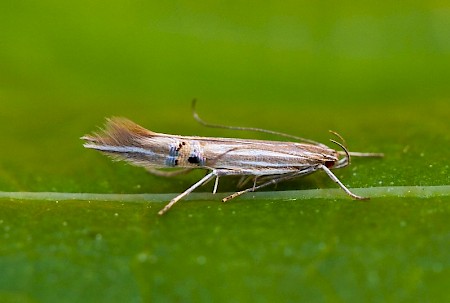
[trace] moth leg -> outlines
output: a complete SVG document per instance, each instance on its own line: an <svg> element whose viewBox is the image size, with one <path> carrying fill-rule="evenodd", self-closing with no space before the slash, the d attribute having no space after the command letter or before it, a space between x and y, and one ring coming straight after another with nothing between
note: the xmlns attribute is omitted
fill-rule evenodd
<svg viewBox="0 0 450 303"><path fill-rule="evenodd" d="M257 182L257 180L259 176L258 175L254 177L253 190L251 191L255 191L256 186Z"/></svg>
<svg viewBox="0 0 450 303"><path fill-rule="evenodd" d="M274 178L267 182L255 187L256 186L253 186L244 190L236 192L233 194L226 197L222 199L222 202L226 202L235 198L245 193L254 191L272 184L276 184L277 183L294 177L290 175L288 176L290 177L286 176Z"/></svg>
<svg viewBox="0 0 450 303"><path fill-rule="evenodd" d="M245 175L241 177L238 182L236 186L238 187L236 188L241 188L245 186L253 177L254 176L251 176Z"/></svg>
<svg viewBox="0 0 450 303"><path fill-rule="evenodd" d="M158 169L146 167L145 169L150 173L157 176L166 177L171 177L187 173L194 169L190 168L186 168L173 171L163 171Z"/></svg>
<svg viewBox="0 0 450 303"><path fill-rule="evenodd" d="M352 193L336 176L332 173L330 169L323 165L319 165L319 168L324 170L331 179L336 183L350 196L355 199L360 200L366 200L370 198L366 197L362 197Z"/></svg>
<svg viewBox="0 0 450 303"><path fill-rule="evenodd" d="M347 153L351 156L358 157L384 157L384 154L382 153L374 153L356 152L349 152ZM345 155L345 153L340 151L338 151L338 154L343 155Z"/></svg>
<svg viewBox="0 0 450 303"><path fill-rule="evenodd" d="M186 190L171 200L163 209L158 212L159 215L163 215L165 213L176 203L181 199L189 194L194 190L212 179L216 176L217 176L217 172L214 170L208 174L201 179Z"/></svg>
<svg viewBox="0 0 450 303"><path fill-rule="evenodd" d="M218 186L219 180L219 175L216 175L215 183L214 186L213 190L213 194L216 194Z"/></svg>
<svg viewBox="0 0 450 303"><path fill-rule="evenodd" d="M308 169L297 172L286 174L279 176L275 177L264 183L260 185L256 186L255 185L245 190L239 191L222 199L222 202L226 202L239 196L245 193L255 191L264 187L284 181L297 177L311 173L315 171L314 167Z"/></svg>

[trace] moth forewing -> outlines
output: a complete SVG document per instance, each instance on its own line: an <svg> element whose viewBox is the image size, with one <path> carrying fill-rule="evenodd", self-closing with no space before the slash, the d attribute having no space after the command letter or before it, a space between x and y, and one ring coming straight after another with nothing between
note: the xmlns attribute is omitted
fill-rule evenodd
<svg viewBox="0 0 450 303"><path fill-rule="evenodd" d="M230 138L220 138L172 135L153 132L142 127L129 120L122 118L112 118L107 120L105 130L81 138L85 141L84 147L97 150L106 154L116 160L124 160L134 165L144 167L150 172L159 175L172 175L165 171L160 171L161 168L179 168L183 172L196 168L207 169L211 172L194 184L185 191L170 201L158 214L164 214L171 206L197 188L215 178L214 194L217 190L219 177L230 175L251 176L255 177L253 186L223 199L227 201L244 193L255 190L290 179L322 170L349 195L356 199L364 199L352 193L329 169L342 167L349 164L350 154L342 144L333 141L343 149L344 157L340 157L341 153L322 144L307 139L308 143L261 140ZM268 181L257 184L257 179L260 175L270 177Z"/></svg>

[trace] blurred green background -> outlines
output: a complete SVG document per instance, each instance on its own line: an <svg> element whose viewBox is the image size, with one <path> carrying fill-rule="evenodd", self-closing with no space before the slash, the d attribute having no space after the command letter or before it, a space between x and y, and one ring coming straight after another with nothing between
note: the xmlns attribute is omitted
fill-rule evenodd
<svg viewBox="0 0 450 303"><path fill-rule="evenodd" d="M202 171L170 180L148 175L144 170L111 161L92 151L84 150L78 138L102 125L106 116L125 116L154 131L188 135L235 136L274 140L268 135L202 128L191 118L190 101L197 97L199 114L212 123L264 127L328 143L329 128L339 132L348 142L350 150L385 152L385 160L358 159L348 168L335 172L348 187L449 185L450 111L450 5L445 1L423 1L362 3L357 1L214 2L78 1L79 2L44 1L3 1L0 5L0 125L2 144L0 151L0 191L13 192L124 193L179 193L202 176ZM165 217L156 217L162 203L62 201L0 199L0 302L211 302L277 301L350 302L440 302L449 301L450 267L449 194L426 198L379 198L363 203L347 199L279 200L237 200L223 206L215 196L209 201L181 202ZM326 176L320 173L277 186L277 190L336 187ZM223 178L219 191L234 191L237 180ZM210 185L198 191L211 191Z"/></svg>

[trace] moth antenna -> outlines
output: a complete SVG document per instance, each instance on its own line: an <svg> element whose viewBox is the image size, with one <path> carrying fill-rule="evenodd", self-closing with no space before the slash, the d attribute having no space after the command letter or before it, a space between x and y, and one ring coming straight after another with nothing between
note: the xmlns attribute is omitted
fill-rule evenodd
<svg viewBox="0 0 450 303"><path fill-rule="evenodd" d="M249 131L265 133L279 136L296 140L316 145L324 146L323 144L312 140L292 135L280 132L265 129L250 127L230 126L215 124L208 123L201 119L196 111L196 99L193 99L192 104L192 110L194 119L200 124L206 127L215 128L220 128L225 129L245 131Z"/></svg>
<svg viewBox="0 0 450 303"><path fill-rule="evenodd" d="M328 131L337 137L341 140L343 145L346 146L347 146L346 140L338 133L332 130L330 130Z"/></svg>
<svg viewBox="0 0 450 303"><path fill-rule="evenodd" d="M337 166L334 168L338 168L347 166L351 163L351 159L350 154L347 149L344 145L332 139L330 139L331 142L337 145L342 148L345 153L345 156L347 157L344 158L345 160Z"/></svg>
<svg viewBox="0 0 450 303"><path fill-rule="evenodd" d="M369 153L355 152L351 152L346 148L344 149L343 147L344 151L344 152L339 151L338 154L342 155L346 155L347 154L354 157L378 157L376 158L384 157L384 154L382 153ZM342 142L344 146L347 146L347 144L344 138L338 133L334 131L330 130L328 131L333 134L339 138Z"/></svg>

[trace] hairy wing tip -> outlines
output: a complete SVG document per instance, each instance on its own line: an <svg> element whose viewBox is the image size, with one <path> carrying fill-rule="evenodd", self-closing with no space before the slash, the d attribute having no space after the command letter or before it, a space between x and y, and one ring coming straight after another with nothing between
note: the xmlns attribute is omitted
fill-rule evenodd
<svg viewBox="0 0 450 303"><path fill-rule="evenodd" d="M82 136L81 139L86 141L86 144L94 143L94 144L118 146L123 145L134 145L138 144L139 138L143 137L147 137L153 135L154 133L142 127L137 124L126 118L117 117L106 118L105 127L98 132L95 132L91 134ZM92 146L84 146L88 148L92 148Z"/></svg>
<svg viewBox="0 0 450 303"><path fill-rule="evenodd" d="M95 149L96 145L89 143L85 143L84 142L83 147L90 149Z"/></svg>
<svg viewBox="0 0 450 303"><path fill-rule="evenodd" d="M118 116L113 116L111 117L104 118L106 119L106 123L108 124L112 123L117 124L136 124L127 118Z"/></svg>
<svg viewBox="0 0 450 303"><path fill-rule="evenodd" d="M90 135L85 135L79 138L82 140L89 141L93 141L95 140L94 137L93 137Z"/></svg>
<svg viewBox="0 0 450 303"><path fill-rule="evenodd" d="M130 133L131 134L146 136L153 134L154 133L149 130L148 130L132 121L126 118L122 117L111 117L106 119L106 132L121 132L125 131Z"/></svg>

